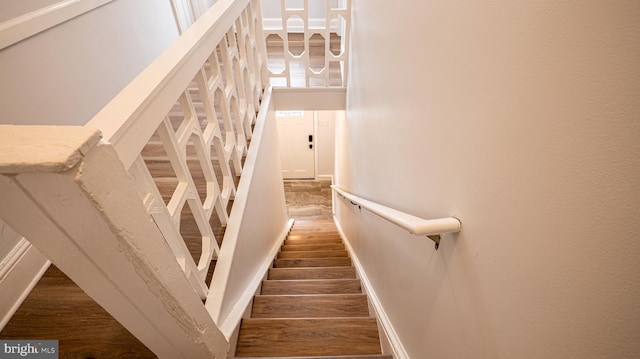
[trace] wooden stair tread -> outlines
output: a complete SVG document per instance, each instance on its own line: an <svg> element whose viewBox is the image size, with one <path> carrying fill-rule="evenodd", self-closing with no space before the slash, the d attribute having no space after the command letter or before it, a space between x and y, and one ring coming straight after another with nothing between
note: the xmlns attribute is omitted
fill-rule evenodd
<svg viewBox="0 0 640 359"><path fill-rule="evenodd" d="M281 251L304 251L327 250L342 250L345 248L343 243L331 243L309 244L291 244L281 246Z"/></svg>
<svg viewBox="0 0 640 359"><path fill-rule="evenodd" d="M319 237L336 238L340 238L339 232L317 231L299 231L291 230L286 238L293 239L297 239L314 238Z"/></svg>
<svg viewBox="0 0 640 359"><path fill-rule="evenodd" d="M348 257L348 254L346 250L342 249L343 250L326 250L304 251L283 251L278 254L278 259L291 258L335 258Z"/></svg>
<svg viewBox="0 0 640 359"><path fill-rule="evenodd" d="M339 231L335 227L331 228L304 227L298 227L294 226L290 231L289 234L298 235L339 235Z"/></svg>
<svg viewBox="0 0 640 359"><path fill-rule="evenodd" d="M338 234L339 232L335 226L304 226L294 225L289 233L296 233L301 234L299 233L310 234L324 234L322 233Z"/></svg>
<svg viewBox="0 0 640 359"><path fill-rule="evenodd" d="M321 224L321 225L325 224L335 226L335 222L331 219L297 219L295 223L297 227L298 226L307 225ZM323 185L322 183L318 183L318 187L322 187ZM330 186L329 184L325 184L325 185L328 190Z"/></svg>
<svg viewBox="0 0 640 359"><path fill-rule="evenodd" d="M327 237L325 238L320 238L290 239L286 239L283 244L285 245L298 245L321 244L343 244L342 239L338 237Z"/></svg>
<svg viewBox="0 0 640 359"><path fill-rule="evenodd" d="M261 295L286 295L309 294L347 294L362 293L361 282L357 279L323 279L319 280L267 280L263 281Z"/></svg>
<svg viewBox="0 0 640 359"><path fill-rule="evenodd" d="M335 230L337 227L335 223L332 219L326 218L324 219L313 219L305 220L297 219L294 225L294 229L305 228L312 228L331 229ZM317 190L322 192L322 188L318 187ZM327 188L325 189L328 191L331 189Z"/></svg>
<svg viewBox="0 0 640 359"><path fill-rule="evenodd" d="M325 318L303 319L274 319L248 318L242 320L236 352L236 357L259 356L313 356L381 354L377 324L375 318Z"/></svg>
<svg viewBox="0 0 640 359"><path fill-rule="evenodd" d="M345 266L350 266L352 265L351 261L349 257L332 257L330 258L288 258L276 259L274 262L274 267L278 268L289 267L322 267Z"/></svg>
<svg viewBox="0 0 640 359"><path fill-rule="evenodd" d="M335 225L331 226L313 226L311 225L307 226L303 226L295 225L291 228L290 233L303 233L307 234L326 233L338 234L339 232Z"/></svg>
<svg viewBox="0 0 640 359"><path fill-rule="evenodd" d="M272 268L269 270L268 277L269 280L290 280L313 279L356 279L355 268L353 267L302 267L300 268Z"/></svg>
<svg viewBox="0 0 640 359"><path fill-rule="evenodd" d="M240 328L235 358L263 357L297 359L392 359L391 355L382 355L376 318L370 316L367 297L362 290L362 286L334 223L328 220L323 222L311 221L304 223L296 222L268 273L267 279L262 282L261 294L254 297L251 318L243 319Z"/></svg>
<svg viewBox="0 0 640 359"><path fill-rule="evenodd" d="M308 318L331 317L369 317L369 311L366 294L332 294L330 295L265 295L255 296L251 316L253 318Z"/></svg>

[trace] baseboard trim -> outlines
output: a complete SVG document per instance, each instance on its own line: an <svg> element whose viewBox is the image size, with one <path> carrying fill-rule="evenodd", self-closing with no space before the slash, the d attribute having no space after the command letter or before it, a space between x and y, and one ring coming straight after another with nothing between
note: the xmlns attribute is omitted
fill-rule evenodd
<svg viewBox="0 0 640 359"><path fill-rule="evenodd" d="M0 297L0 329L1 331L11 318L51 264L49 260L45 257L30 243L25 238L21 238L13 249L0 264L0 293L3 293Z"/></svg>
<svg viewBox="0 0 640 359"><path fill-rule="evenodd" d="M114 0L62 0L53 4L6 21L0 23L0 50L48 29L101 6L102 6Z"/></svg>
<svg viewBox="0 0 640 359"><path fill-rule="evenodd" d="M330 180L333 185L333 175L318 175L316 178L316 180Z"/></svg>
<svg viewBox="0 0 640 359"><path fill-rule="evenodd" d="M343 229L337 217L334 215L334 221L355 267L364 289L375 311L376 316L378 319L391 348L393 357L396 359L410 359L402 343L384 309L381 302L373 288L372 284L368 278L364 269L350 243L349 239Z"/></svg>

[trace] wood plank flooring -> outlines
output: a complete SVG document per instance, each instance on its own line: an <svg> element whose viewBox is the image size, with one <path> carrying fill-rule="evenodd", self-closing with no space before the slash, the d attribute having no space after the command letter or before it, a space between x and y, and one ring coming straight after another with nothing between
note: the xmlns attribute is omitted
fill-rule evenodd
<svg viewBox="0 0 640 359"><path fill-rule="evenodd" d="M80 359L95 358L156 358L156 356L131 334L108 313L56 267L52 265L45 275L28 296L16 313L0 333L0 340L35 340L52 339L59 340L60 358Z"/></svg>
<svg viewBox="0 0 640 359"><path fill-rule="evenodd" d="M332 220L297 221L262 285L260 294L255 296L250 318L244 318L241 324L235 357L273 358L282 357L317 358L392 358L387 355L382 355L376 318L370 316L367 296L362 292L362 287Z"/></svg>

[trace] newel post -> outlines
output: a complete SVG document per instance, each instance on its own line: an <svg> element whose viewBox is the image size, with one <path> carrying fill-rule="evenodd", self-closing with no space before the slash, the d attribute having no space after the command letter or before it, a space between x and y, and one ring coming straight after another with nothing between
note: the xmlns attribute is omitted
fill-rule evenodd
<svg viewBox="0 0 640 359"><path fill-rule="evenodd" d="M41 126L0 126L0 218L25 237L152 351L161 358L227 358L228 343L211 318L197 294L193 290L163 237L147 212L128 174L111 145L101 142L99 132L85 127Z"/></svg>

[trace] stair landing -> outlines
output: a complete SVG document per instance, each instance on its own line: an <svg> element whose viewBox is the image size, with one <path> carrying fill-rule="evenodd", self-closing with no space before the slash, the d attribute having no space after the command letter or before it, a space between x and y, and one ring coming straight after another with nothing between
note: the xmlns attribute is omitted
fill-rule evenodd
<svg viewBox="0 0 640 359"><path fill-rule="evenodd" d="M382 355L376 318L370 315L367 298L333 222L329 220L296 221L262 287L260 295L255 295L251 317L242 320L235 357L240 358L295 358L370 359L392 359L390 355Z"/></svg>

